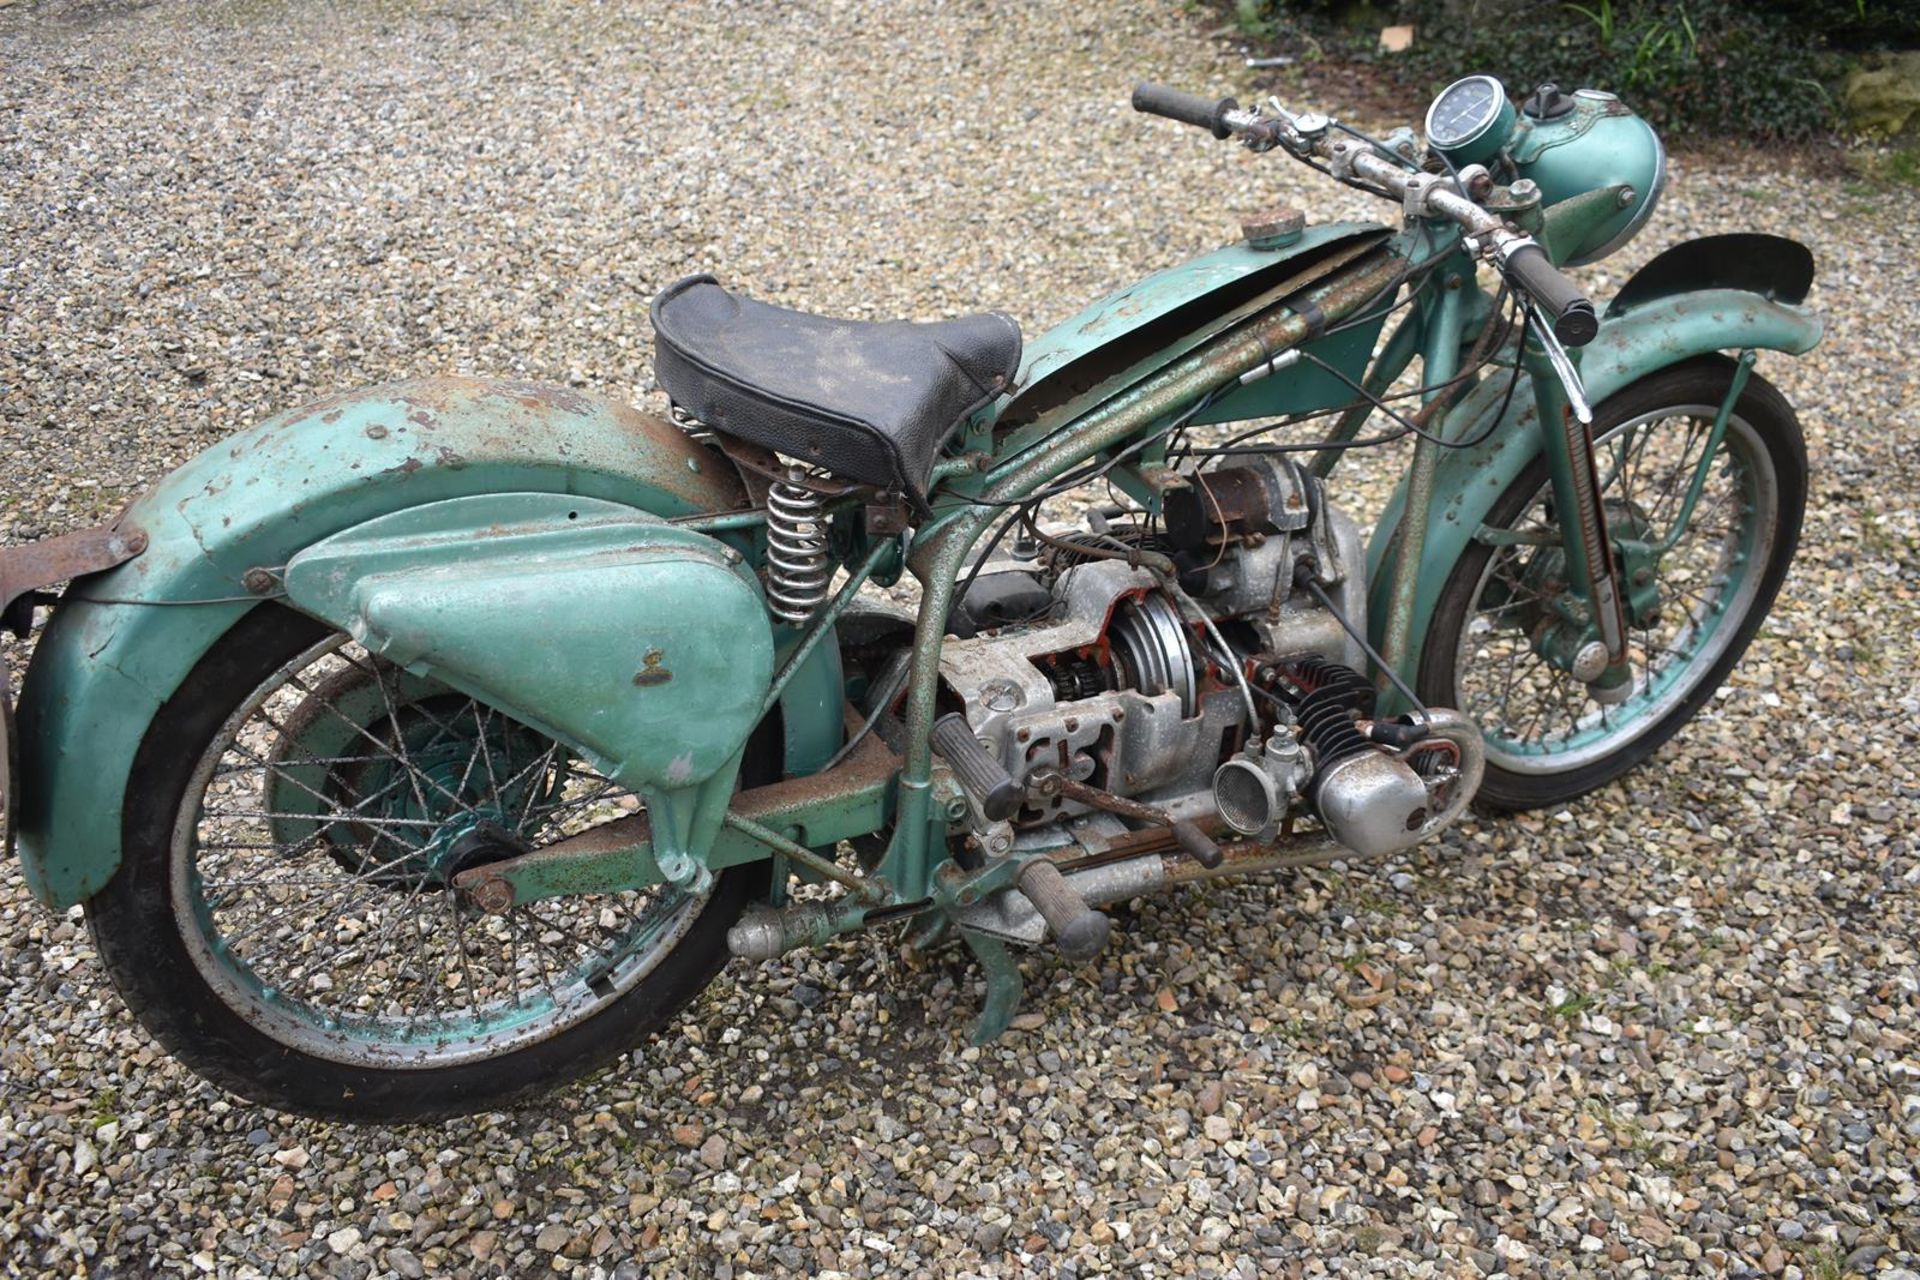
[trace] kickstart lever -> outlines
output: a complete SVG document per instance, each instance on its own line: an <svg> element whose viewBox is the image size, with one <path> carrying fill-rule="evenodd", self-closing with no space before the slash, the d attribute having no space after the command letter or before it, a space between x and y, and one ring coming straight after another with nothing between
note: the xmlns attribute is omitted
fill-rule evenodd
<svg viewBox="0 0 1920 1280"><path fill-rule="evenodd" d="M1056 769L1036 771L1032 779L1032 788L1044 797L1057 796L1138 821L1168 828L1182 851L1203 867L1211 870L1221 865L1224 855L1216 843L1192 821L1174 818L1164 810L1073 780Z"/></svg>

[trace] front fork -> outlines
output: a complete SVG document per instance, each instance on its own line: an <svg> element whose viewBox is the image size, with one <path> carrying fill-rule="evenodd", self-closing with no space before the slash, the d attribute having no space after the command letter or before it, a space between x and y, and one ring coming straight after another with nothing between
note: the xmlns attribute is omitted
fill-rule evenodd
<svg viewBox="0 0 1920 1280"><path fill-rule="evenodd" d="M1635 684L1626 642L1629 623L1645 625L1660 605L1655 587L1658 561L1683 537L1726 431L1733 407L1744 390L1757 356L1752 348L1741 352L1684 497L1667 533L1656 541L1654 530L1635 527L1616 539L1601 494L1591 422L1576 412L1550 353L1536 335L1530 333L1522 359L1532 381L1558 520L1566 591L1559 596L1562 627L1543 630L1534 641L1543 658L1585 682L1596 703L1615 704L1626 699Z"/></svg>
<svg viewBox="0 0 1920 1280"><path fill-rule="evenodd" d="M1609 705L1623 700L1632 689L1633 675L1628 654L1627 613L1595 463L1590 411L1577 413L1540 330L1529 329L1522 360L1532 382L1543 449L1549 467L1556 514L1562 530L1563 562L1571 595L1567 608L1576 612L1566 619L1584 638L1572 652L1560 655L1560 663L1585 684L1596 701ZM1577 357L1572 353L1559 353L1577 369Z"/></svg>

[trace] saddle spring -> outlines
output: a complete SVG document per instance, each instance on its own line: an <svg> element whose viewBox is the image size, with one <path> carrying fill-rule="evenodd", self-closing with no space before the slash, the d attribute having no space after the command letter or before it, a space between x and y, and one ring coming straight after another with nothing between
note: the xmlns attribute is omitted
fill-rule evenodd
<svg viewBox="0 0 1920 1280"><path fill-rule="evenodd" d="M704 443L713 441L715 437L710 428L678 403L669 400L669 416L672 423L693 439Z"/></svg>
<svg viewBox="0 0 1920 1280"><path fill-rule="evenodd" d="M767 592L769 609L775 617L797 626L806 622L828 595L833 568L828 549L827 525L823 517L824 497L804 484L807 472L797 467L790 469L788 480L772 482L767 495Z"/></svg>

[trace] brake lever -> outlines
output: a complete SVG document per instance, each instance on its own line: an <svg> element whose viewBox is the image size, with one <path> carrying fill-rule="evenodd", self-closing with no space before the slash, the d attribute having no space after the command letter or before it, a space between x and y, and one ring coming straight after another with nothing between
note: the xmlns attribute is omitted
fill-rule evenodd
<svg viewBox="0 0 1920 1280"><path fill-rule="evenodd" d="M1279 147L1297 157L1311 156L1315 144L1331 125L1329 118L1316 112L1292 113L1275 97L1269 97L1265 103L1256 108L1237 110L1227 115L1228 124L1250 150L1260 153Z"/></svg>
<svg viewBox="0 0 1920 1280"><path fill-rule="evenodd" d="M1245 147L1258 154L1278 148L1293 152L1295 148L1286 128L1281 121L1270 119L1261 119L1236 129L1236 133Z"/></svg>
<svg viewBox="0 0 1920 1280"><path fill-rule="evenodd" d="M1577 421L1584 425L1591 425L1592 411L1578 370L1554 332L1552 322L1538 305L1528 299L1526 304L1543 347L1567 395L1569 406Z"/></svg>

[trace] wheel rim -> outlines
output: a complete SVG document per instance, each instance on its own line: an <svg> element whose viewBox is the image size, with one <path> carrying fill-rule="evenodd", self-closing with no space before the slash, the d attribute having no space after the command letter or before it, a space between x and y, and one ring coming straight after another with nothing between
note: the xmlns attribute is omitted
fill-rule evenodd
<svg viewBox="0 0 1920 1280"><path fill-rule="evenodd" d="M1625 701L1609 708L1590 701L1583 684L1539 655L1525 621L1545 609L1534 546L1495 546L1475 585L1455 649L1455 704L1484 726L1490 764L1513 774L1557 774L1579 769L1620 750L1658 726L1694 690L1726 653L1756 602L1779 519L1779 480L1764 442L1748 421L1732 415L1686 532L1655 568L1662 613L1657 622L1628 629L1635 684ZM1709 436L1717 405L1688 404L1664 408L1620 423L1595 440L1603 503L1662 538L1667 534ZM1552 487L1543 483L1508 528L1521 533L1558 531L1548 515Z"/></svg>
<svg viewBox="0 0 1920 1280"><path fill-rule="evenodd" d="M215 993L251 1023L283 1044L324 1059L365 1067L434 1069L506 1054L575 1027L641 982L685 935L707 899L668 887L520 903L501 915L480 915L447 887L458 870L571 835L639 808L631 792L592 770L550 739L475 701L371 658L338 634L302 652L254 689L225 722L195 766L176 820L171 855L173 909L191 958Z"/></svg>

